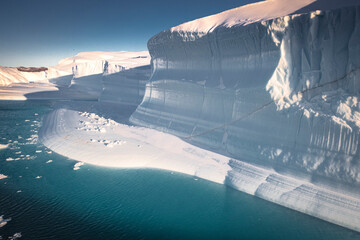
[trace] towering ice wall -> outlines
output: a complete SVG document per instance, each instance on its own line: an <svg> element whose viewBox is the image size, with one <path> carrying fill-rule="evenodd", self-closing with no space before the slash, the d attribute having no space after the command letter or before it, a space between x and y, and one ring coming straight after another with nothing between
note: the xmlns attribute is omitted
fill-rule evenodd
<svg viewBox="0 0 360 240"><path fill-rule="evenodd" d="M146 87L144 99L130 119L133 123L162 130L180 136L193 143L234 158L226 183L236 188L289 207L360 231L360 152L359 148L360 128L360 9L358 1L305 1L277 0L257 3L186 23L160 33L149 40L148 46L152 59L153 74ZM246 174L250 176L261 175L256 172L244 173L243 161L263 169L270 169L280 175L309 183L315 188L303 188L279 177L263 177L256 183L244 178ZM332 193L326 196L315 189L320 188Z"/></svg>
<svg viewBox="0 0 360 240"><path fill-rule="evenodd" d="M71 80L70 89L88 94L90 98L95 100L100 99L104 101L113 102L120 100L124 103L132 102L132 104L138 104L139 102L138 98L142 99L145 84L144 79L147 79L150 73L150 69L149 65L150 61L150 57L148 51L134 52L87 52L81 53L73 57L62 60L59 64L62 68L67 68L71 67L73 75L73 79ZM125 91L130 99L119 96ZM141 96L134 91L135 86L139 92L140 91ZM130 87L127 91L124 89ZM133 101L135 97L137 99Z"/></svg>

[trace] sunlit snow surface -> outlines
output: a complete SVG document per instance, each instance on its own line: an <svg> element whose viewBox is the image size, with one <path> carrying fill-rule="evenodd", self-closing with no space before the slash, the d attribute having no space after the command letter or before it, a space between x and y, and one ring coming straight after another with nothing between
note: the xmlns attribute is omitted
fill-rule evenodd
<svg viewBox="0 0 360 240"><path fill-rule="evenodd" d="M82 162L75 164L74 170L78 170L83 163L88 163L101 166L127 168L155 168L175 171L192 175L219 183L225 183L237 189L289 207L336 223L356 229L360 224L360 218L357 214L360 210L358 198L345 195L320 188L306 181L281 175L272 170L261 168L202 149L189 144L174 136L151 129L120 124L110 119L104 118L92 113L62 109L58 109L46 116L39 134L40 140L45 146L60 154Z"/></svg>
<svg viewBox="0 0 360 240"><path fill-rule="evenodd" d="M230 168L228 164L230 159L215 153L195 147L172 135L146 128L130 126L118 123L110 119L106 119L95 114L86 112L82 113L70 110L63 109L59 109L46 116L43 122L43 126L40 133L40 139L43 144L49 148L60 154L76 160L97 165L112 167L133 168L156 168L176 171L200 177L220 183L224 183L225 178ZM73 167L75 171L82 165L79 164Z"/></svg>

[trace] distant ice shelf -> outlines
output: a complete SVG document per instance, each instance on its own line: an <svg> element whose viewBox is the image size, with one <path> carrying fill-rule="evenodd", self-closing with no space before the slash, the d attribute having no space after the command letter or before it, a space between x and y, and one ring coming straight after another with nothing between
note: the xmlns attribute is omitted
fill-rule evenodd
<svg viewBox="0 0 360 240"><path fill-rule="evenodd" d="M100 100L104 102L119 103L137 105L141 102L144 92L146 80L149 79L151 71L150 64L150 57L148 51L132 52L120 51L122 52L84 52L80 53L75 56L63 59L55 66L48 67L35 72L29 72L19 71L18 68L12 68L0 67L0 100L16 100L39 99L71 99Z"/></svg>

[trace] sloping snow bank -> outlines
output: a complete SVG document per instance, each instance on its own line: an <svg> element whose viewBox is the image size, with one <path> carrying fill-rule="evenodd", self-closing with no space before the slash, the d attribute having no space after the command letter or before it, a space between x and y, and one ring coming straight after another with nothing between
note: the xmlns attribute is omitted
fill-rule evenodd
<svg viewBox="0 0 360 240"><path fill-rule="evenodd" d="M320 218L356 230L360 231L360 196L343 194L339 191L335 192L318 187L303 179L301 180L276 173L274 170L256 166L193 146L174 136L151 129L120 124L112 120L101 117L93 113L79 112L63 109L57 109L45 117L39 133L39 139L47 147L60 154L81 162L75 164L74 170L82 171L77 168L85 163L108 167L131 168L156 168L179 172L195 176L219 183L228 185L236 189Z"/></svg>
<svg viewBox="0 0 360 240"><path fill-rule="evenodd" d="M49 81L47 81L47 76L46 71L34 72L26 72L20 71L16 68L12 68L4 67L0 66L0 86L6 86L11 84L12 83L20 83L37 82L41 82L45 83Z"/></svg>
<svg viewBox="0 0 360 240"><path fill-rule="evenodd" d="M229 158L193 146L172 135L162 133L158 131L146 128L138 127L134 127L118 123L110 119L105 119L93 113L82 113L70 110L62 109L58 109L46 116L39 134L39 138L42 143L49 148L58 153L73 159L91 164L110 167L133 168L154 168L165 169L184 173L208 179L216 182L223 183L227 172L230 168L228 164Z"/></svg>

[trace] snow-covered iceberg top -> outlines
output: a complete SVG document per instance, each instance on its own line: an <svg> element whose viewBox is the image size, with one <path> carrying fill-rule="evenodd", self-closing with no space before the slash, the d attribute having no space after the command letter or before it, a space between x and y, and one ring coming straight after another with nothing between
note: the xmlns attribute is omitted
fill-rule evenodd
<svg viewBox="0 0 360 240"><path fill-rule="evenodd" d="M34 72L21 71L17 68L4 67L0 66L0 86L7 86L14 83L33 83L31 82L40 83L48 83L50 79L52 79L70 75L77 77L87 76L97 74L110 74L137 67L148 65L150 64L150 57L148 51L130 52L125 51L115 52L107 52L97 51L95 52L82 52L74 56L60 60L58 64L47 68L47 70Z"/></svg>
<svg viewBox="0 0 360 240"><path fill-rule="evenodd" d="M108 74L115 73L120 71L138 67L150 64L150 57L148 51L132 52L123 51L117 52L108 52L96 51L94 52L82 52L72 57L67 58L63 59L55 66L51 67L53 69L64 72L68 72L70 74L74 74L75 77L78 77L104 73L104 74Z"/></svg>
<svg viewBox="0 0 360 240"><path fill-rule="evenodd" d="M306 13L318 10L329 10L348 6L359 5L360 1L356 0L346 0L342 1L332 0L268 0L243 6L205 17L181 24L170 29L171 32L191 32L206 33L214 31L218 27L223 26L228 28L239 25L247 25L256 22L265 21L293 14L298 13Z"/></svg>

